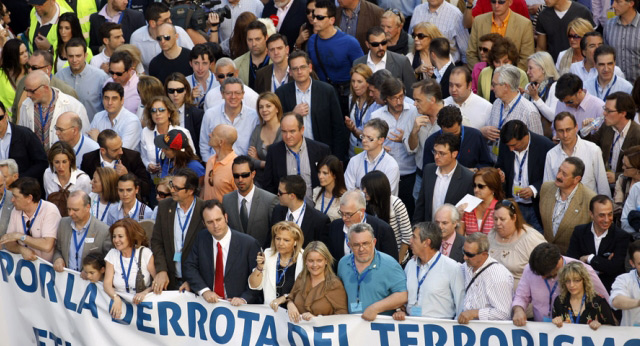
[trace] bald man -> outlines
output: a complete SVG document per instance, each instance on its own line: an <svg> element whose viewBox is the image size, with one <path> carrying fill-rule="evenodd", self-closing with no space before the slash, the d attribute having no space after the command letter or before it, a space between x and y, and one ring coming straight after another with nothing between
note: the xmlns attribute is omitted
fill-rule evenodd
<svg viewBox="0 0 640 346"><path fill-rule="evenodd" d="M50 86L50 81L49 76L39 70L30 72L25 78L25 91L28 97L22 104L20 111L20 117L18 125L24 126L32 130L36 135L43 146L47 149L54 143L58 141L58 137L55 131L55 125L59 116L63 113L68 111L73 112L79 115L82 123L82 132L88 131L90 123L84 106L79 101L72 97L63 93L58 89ZM36 105L43 110L41 116L35 114ZM44 121L44 124L40 121L41 117Z"/></svg>
<svg viewBox="0 0 640 346"><path fill-rule="evenodd" d="M179 72L186 76L192 75L193 71L190 64L190 49L184 48L177 44L178 39L178 35L174 26L170 23L164 23L158 27L156 37L161 48L162 52L152 59L149 65L149 75L156 77L163 83L169 75L174 72Z"/></svg>
<svg viewBox="0 0 640 346"><path fill-rule="evenodd" d="M80 167L82 162L83 154L96 150L100 148L97 142L96 142L88 136L82 133L82 121L79 115L73 112L63 112L58 118L55 125L55 132L61 142L64 142L70 145L74 150L76 158L76 166Z"/></svg>
<svg viewBox="0 0 640 346"><path fill-rule="evenodd" d="M237 131L233 126L225 124L221 124L216 126L209 136L209 145L215 150L215 154L209 158L206 165L205 182L203 192L203 200L215 199L222 201L224 195L233 191L236 189L232 172L232 164L237 155L233 150L233 146L238 137Z"/></svg>

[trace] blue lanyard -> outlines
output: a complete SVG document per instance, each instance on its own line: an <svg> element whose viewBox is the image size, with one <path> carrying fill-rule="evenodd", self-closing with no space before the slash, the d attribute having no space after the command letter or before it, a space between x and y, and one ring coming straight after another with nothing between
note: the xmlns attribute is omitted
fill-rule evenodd
<svg viewBox="0 0 640 346"><path fill-rule="evenodd" d="M287 270L289 269L291 262L292 264L293 255L292 255L289 260L287 264L284 268L281 274L277 274L276 277L276 284L278 284L281 282L285 275ZM277 263L279 267L280 265L280 253L278 253L277 259Z"/></svg>
<svg viewBox="0 0 640 346"><path fill-rule="evenodd" d="M355 108L354 116L356 128L360 129L362 125L362 120L364 113L364 105L360 108L359 109L356 101L354 109Z"/></svg>
<svg viewBox="0 0 640 346"><path fill-rule="evenodd" d="M612 164L613 154L614 148L620 138L622 134L622 132L620 132L616 138L614 140L612 145L611 145L609 157L608 164L609 164L609 168L612 169Z"/></svg>
<svg viewBox="0 0 640 346"><path fill-rule="evenodd" d="M547 288L549 292L549 316L551 316L552 306L552 301L553 295L558 285L558 281L556 281L553 287L554 288L551 288L548 282L549 281L545 279L544 281Z"/></svg>
<svg viewBox="0 0 640 346"><path fill-rule="evenodd" d="M84 135L81 135L81 140L80 144L78 148L75 152L76 158L78 155L78 154L82 148L82 147L84 143L85 139Z"/></svg>
<svg viewBox="0 0 640 346"><path fill-rule="evenodd" d="M128 270L125 274L125 270L122 258L123 258L122 253L121 251L120 254L120 260L122 272L122 277L125 283L126 292L128 293L130 292L129 285L130 272L131 272L132 265L135 260L135 248L133 248L132 251L131 259L129 265Z"/></svg>
<svg viewBox="0 0 640 346"><path fill-rule="evenodd" d="M192 213L193 210L195 206L195 198L191 206L188 211L187 215L186 215L184 223L182 223L179 213L176 211L178 218L179 226L181 230L182 241L181 250L184 246L185 231L189 223Z"/></svg>
<svg viewBox="0 0 640 346"><path fill-rule="evenodd" d="M573 310L572 306L569 310L570 318L572 323L574 324L578 324L580 319L582 309L584 305L586 297L586 294L583 294L581 305L578 312L577 317L574 318Z"/></svg>
<svg viewBox="0 0 640 346"><path fill-rule="evenodd" d="M420 297L420 290L421 286L429 273L438 262L441 256L441 253L438 253L438 255L436 259L433 264L429 267L424 275L420 279L419 278L420 266L416 264L416 277L418 279L418 286L416 296L416 305Z"/></svg>
<svg viewBox="0 0 640 346"><path fill-rule="evenodd" d="M300 175L301 175L301 161L299 153L296 153L292 151L292 150L287 147L287 149L295 158L297 166L297 174Z"/></svg>
<svg viewBox="0 0 640 346"><path fill-rule="evenodd" d="M518 104L522 96L522 94L519 94L518 98L507 114L506 117L505 116L503 120L503 116L504 104L505 103L501 102L500 109L500 115L499 124L498 128L501 129L505 119L511 114Z"/></svg>
<svg viewBox="0 0 640 346"><path fill-rule="evenodd" d="M161 149L156 146L155 149L155 160L156 164L160 163L160 158L159 158L161 150ZM155 139L158 135L157 131L154 130L154 137Z"/></svg>
<svg viewBox="0 0 640 346"><path fill-rule="evenodd" d="M0 210L1 210L4 204L6 197L6 189L5 187L3 194L2 200L0 202Z"/></svg>
<svg viewBox="0 0 640 346"><path fill-rule="evenodd" d="M386 153L386 152L383 148L383 153L381 157L375 165L371 171L376 170L376 169L379 164L383 159ZM366 155L365 153L364 160L365 174L368 174L368 164Z"/></svg>
<svg viewBox="0 0 640 346"><path fill-rule="evenodd" d="M139 202L136 198L135 208L133 216L134 216L135 219L138 214L139 204ZM129 214L125 215L124 214L124 206L122 206L123 218L130 217L128 218L132 218L127 215Z"/></svg>
<svg viewBox="0 0 640 346"><path fill-rule="evenodd" d="M90 219L83 231L84 233L79 243L77 240L77 231L73 229L73 240L75 247L75 256L77 268L75 269L80 272L81 266L81 265L79 261L79 257L80 249L83 245L88 233L88 229L90 225Z"/></svg>
<svg viewBox="0 0 640 346"><path fill-rule="evenodd" d="M132 1L134 0L128 0L127 8L131 8L132 6Z"/></svg>
<svg viewBox="0 0 640 346"><path fill-rule="evenodd" d="M41 129L44 136L45 128L45 126L48 120L51 108L55 99L55 91L56 90L52 89L52 98L49 105L47 109L46 116L43 118L42 104L38 104L39 115L41 124Z"/></svg>
<svg viewBox="0 0 640 346"><path fill-rule="evenodd" d="M100 217L100 221L104 221L105 216L111 204L111 202L108 202L106 207L105 208L105 209ZM95 217L98 217L99 214L100 198L98 195L98 202L96 205L96 212Z"/></svg>
<svg viewBox="0 0 640 346"><path fill-rule="evenodd" d="M40 200L37 208L32 219L30 220L33 220L30 224L28 228L27 227L23 217L21 218L22 220L22 222L24 234L29 235L30 235L31 228L32 228L35 221L38 215L39 211L41 207L42 200Z"/></svg>
<svg viewBox="0 0 640 346"><path fill-rule="evenodd" d="M355 263L355 259L354 261L355 256L353 254L351 257L352 267L357 280L357 290L356 303L360 303L360 286L369 272L372 270L370 267L365 270L362 274L358 273ZM374 255L374 260L375 258L375 253Z"/></svg>
<svg viewBox="0 0 640 346"><path fill-rule="evenodd" d="M528 154L528 150L526 150L524 155L522 159L519 164L518 184L518 186L521 186L522 182L523 167L526 160ZM517 161L517 156L516 159Z"/></svg>
<svg viewBox="0 0 640 346"><path fill-rule="evenodd" d="M323 192L322 194L322 198L321 211L326 215L334 200L335 196L332 195L332 197L329 202L326 209L325 210L324 205L325 197ZM1 209L1 204L0 207Z"/></svg>
<svg viewBox="0 0 640 346"><path fill-rule="evenodd" d="M204 102L205 98L205 96L209 90L210 90L214 79L211 72L209 70L209 77L207 78L209 81L208 86L206 90L203 90L202 96L199 97L200 101L199 99L198 103L200 105ZM195 72L193 76L192 74L192 84L194 88L197 84L197 80L195 78Z"/></svg>
<svg viewBox="0 0 640 346"><path fill-rule="evenodd" d="M603 98L602 97L603 101L606 101L606 99L617 80L617 75L614 75L614 79ZM596 92L598 95L600 94L598 86L599 86L598 80L596 77L595 82L595 88ZM602 88L603 93L604 92L604 88Z"/></svg>
<svg viewBox="0 0 640 346"><path fill-rule="evenodd" d="M302 217L304 214L306 207L306 200L303 204L302 210L301 211L298 217L295 221L295 223L299 226L300 226L299 222ZM291 211L290 213L292 214Z"/></svg>

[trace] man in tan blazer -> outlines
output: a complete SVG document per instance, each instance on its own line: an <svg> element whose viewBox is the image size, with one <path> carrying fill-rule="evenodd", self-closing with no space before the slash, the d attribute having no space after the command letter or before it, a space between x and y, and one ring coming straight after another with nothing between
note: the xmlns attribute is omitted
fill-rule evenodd
<svg viewBox="0 0 640 346"><path fill-rule="evenodd" d="M382 15L384 10L371 2L363 0L338 0L340 7L337 8L335 19L335 25L347 34L351 34L347 28L347 21L346 17L343 24L343 15L345 15L353 17L355 12L359 7L359 11L357 15L357 21L354 38L356 38L365 54L369 51L366 45L367 37L367 32L369 28L380 25Z"/></svg>
<svg viewBox="0 0 640 346"><path fill-rule="evenodd" d="M53 261L54 269L58 272L62 272L65 267L73 270L82 271L82 261L89 253L98 253L103 258L112 247L112 243L108 226L91 215L91 201L89 196L83 190L77 190L70 194L67 201L67 205L69 212L69 216L61 219L59 223L56 245L53 257Z"/></svg>
<svg viewBox="0 0 640 346"><path fill-rule="evenodd" d="M578 157L568 157L562 163L556 176L556 180L543 183L540 193L540 210L545 239L559 247L562 254L566 254L573 231L575 226L591 222L589 211L589 202L596 194L580 182L584 173L584 163Z"/></svg>
<svg viewBox="0 0 640 346"><path fill-rule="evenodd" d="M510 10L509 7L513 0L508 0L503 4L491 2L491 6L493 11L479 15L474 19L472 27L470 39L467 51L467 63L470 69L479 61L478 52L478 48L480 44L479 38L484 35L492 32L492 22L496 21L496 25L503 25L506 21L506 32L504 36L510 38L517 48L519 52L519 60L517 66L526 71L527 62L527 58L534 53L534 41L532 24L531 20L520 15Z"/></svg>

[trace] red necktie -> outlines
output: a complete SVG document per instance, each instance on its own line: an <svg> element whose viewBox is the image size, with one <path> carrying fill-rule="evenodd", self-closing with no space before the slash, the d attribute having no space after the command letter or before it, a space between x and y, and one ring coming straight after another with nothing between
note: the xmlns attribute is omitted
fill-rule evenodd
<svg viewBox="0 0 640 346"><path fill-rule="evenodd" d="M217 244L217 252L215 268L214 291L219 297L223 299L225 298L224 289L224 268L222 248L219 241Z"/></svg>

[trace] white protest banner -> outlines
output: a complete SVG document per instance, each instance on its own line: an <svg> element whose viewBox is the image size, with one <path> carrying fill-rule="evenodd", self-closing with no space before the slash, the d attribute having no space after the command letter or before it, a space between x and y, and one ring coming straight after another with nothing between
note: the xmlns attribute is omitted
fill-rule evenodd
<svg viewBox="0 0 640 346"><path fill-rule="evenodd" d="M300 345L309 346L340 345L402 345L452 345L469 346L473 345L556 346L570 345L599 346L640 346L640 328L603 326L596 332L583 325L568 325L558 328L549 323L528 323L526 328L517 328L510 322L473 322L468 325L460 325L454 321L409 318L404 322L397 322L386 316L379 316L374 323L364 321L357 315L342 315L318 317L309 322L291 323L283 308L276 313L266 306L254 305L234 307L226 302L210 304L190 293L166 292L158 296L149 294L143 303L136 305L124 302L125 317L121 320L112 320L109 314L110 301L104 292L101 284L94 284L81 279L77 272L67 271L58 274L49 263L40 260L29 262L16 255L1 251L0 256L0 345L76 346L85 345L213 345Z"/></svg>

